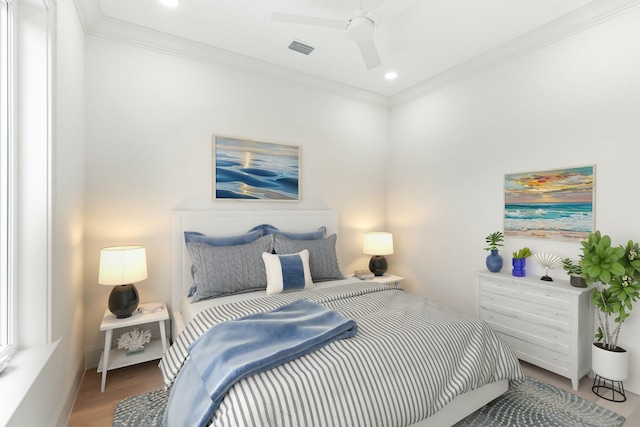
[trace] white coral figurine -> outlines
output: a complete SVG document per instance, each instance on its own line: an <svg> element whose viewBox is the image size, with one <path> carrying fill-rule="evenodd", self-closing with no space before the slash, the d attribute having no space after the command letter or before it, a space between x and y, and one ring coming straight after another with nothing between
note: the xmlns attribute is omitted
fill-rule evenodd
<svg viewBox="0 0 640 427"><path fill-rule="evenodd" d="M123 333L118 339L118 350L123 348L129 351L139 350L143 349L145 344L149 343L151 339L151 331L147 330L139 331L137 328L131 331Z"/></svg>

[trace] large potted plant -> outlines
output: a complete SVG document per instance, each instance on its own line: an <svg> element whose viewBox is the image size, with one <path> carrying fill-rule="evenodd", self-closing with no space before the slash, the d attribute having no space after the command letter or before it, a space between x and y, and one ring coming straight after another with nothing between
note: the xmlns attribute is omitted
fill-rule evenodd
<svg viewBox="0 0 640 427"><path fill-rule="evenodd" d="M611 238L607 235L601 235L600 230L590 234L586 240L582 241L582 254L579 263L583 276L589 285L594 284L592 295L592 300L595 306L599 326L595 337L596 341L592 348L592 370L601 377L613 381L624 381L628 375L628 353L622 348L618 346L618 339L621 327L630 314L634 303L640 296L640 249L637 243L629 240L626 246L611 247Z"/></svg>
<svg viewBox="0 0 640 427"><path fill-rule="evenodd" d="M502 232L496 230L496 232L489 234L485 239L488 246L484 249L492 252L487 256L486 261L486 265L489 271L494 272L499 272L502 268L503 264L503 260L498 251L498 247L503 246L502 241L503 243L504 236Z"/></svg>

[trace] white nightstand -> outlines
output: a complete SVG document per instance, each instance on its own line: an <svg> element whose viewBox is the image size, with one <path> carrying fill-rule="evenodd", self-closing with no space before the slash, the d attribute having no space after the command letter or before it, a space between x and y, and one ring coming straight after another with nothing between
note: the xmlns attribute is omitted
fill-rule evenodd
<svg viewBox="0 0 640 427"><path fill-rule="evenodd" d="M383 276L374 276L374 278L361 280L364 282L370 281L378 283L385 284L390 286L401 287L401 284L406 278L394 275L385 273ZM352 277L356 278L355 276Z"/></svg>
<svg viewBox="0 0 640 427"><path fill-rule="evenodd" d="M161 358L167 350L167 340L165 328L165 320L169 320L169 314L165 304L163 303L162 308L154 312L144 313L139 310L133 313L130 317L122 319L118 319L108 310L106 310L100 327L100 331L106 331L105 338L105 346L98 365L97 372L102 372L101 393L105 388L107 371L144 362ZM139 353L127 355L125 349L111 349L113 331L116 329L141 325L154 322L158 322L161 338L160 340L153 340L145 346L144 351Z"/></svg>

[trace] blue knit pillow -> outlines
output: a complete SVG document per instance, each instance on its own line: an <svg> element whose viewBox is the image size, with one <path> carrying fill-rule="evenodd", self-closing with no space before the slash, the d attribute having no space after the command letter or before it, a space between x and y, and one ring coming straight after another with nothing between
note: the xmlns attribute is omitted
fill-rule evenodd
<svg viewBox="0 0 640 427"><path fill-rule="evenodd" d="M270 252L273 246L273 236L264 236L249 244L228 246L214 246L209 244L197 242L189 242L187 248L193 264L195 273L193 280L193 285L190 293L193 303L202 299L212 298L264 289L266 285L265 269L260 257L263 252Z"/></svg>
<svg viewBox="0 0 640 427"><path fill-rule="evenodd" d="M224 247L248 244L253 242L264 236L264 231L260 229L253 230L243 234L230 236L209 236L199 232L186 231L184 232L185 242L188 248L189 243L203 243L214 246L220 247ZM197 286L194 279L194 283L189 290L188 297L192 297L195 295ZM195 280L196 268L195 264L192 264L191 269L191 275Z"/></svg>
<svg viewBox="0 0 640 427"><path fill-rule="evenodd" d="M309 265L309 251L305 249L298 253L285 255L278 255L265 252L262 256L265 266L267 278L267 284L266 291L267 295L312 288L313 286Z"/></svg>

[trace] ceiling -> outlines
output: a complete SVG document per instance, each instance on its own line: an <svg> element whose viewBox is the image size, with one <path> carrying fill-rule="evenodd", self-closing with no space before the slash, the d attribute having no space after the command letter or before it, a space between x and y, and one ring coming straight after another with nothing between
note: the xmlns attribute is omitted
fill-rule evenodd
<svg viewBox="0 0 640 427"><path fill-rule="evenodd" d="M331 18L347 21L360 6L360 0L182 0L177 8L166 7L156 0L76 0L86 32L207 59L225 66L240 68L320 85L332 84L377 96L390 97L413 90L428 82L441 85L447 75L460 75L533 49L584 28L586 22L594 22L639 1L622 0L386 0L386 7L392 2L408 8L386 19L380 18L373 37L382 65L367 70L356 43L348 39L346 30L273 21L272 12ZM316 48L309 56L288 49L289 44L295 40ZM375 11L385 0L362 0L362 8ZM398 79L387 81L383 76L389 71L398 72Z"/></svg>

